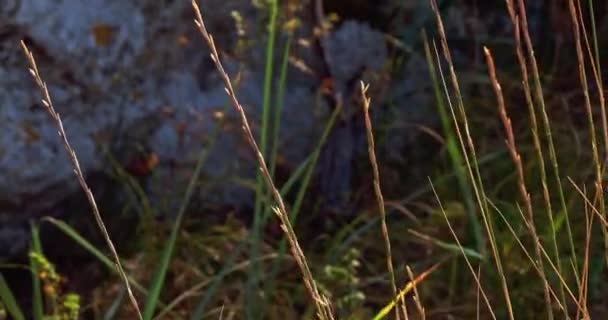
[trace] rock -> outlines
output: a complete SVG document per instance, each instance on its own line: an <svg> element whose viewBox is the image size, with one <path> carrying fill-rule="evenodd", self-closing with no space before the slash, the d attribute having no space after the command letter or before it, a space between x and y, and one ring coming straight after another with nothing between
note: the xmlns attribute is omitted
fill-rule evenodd
<svg viewBox="0 0 608 320"><path fill-rule="evenodd" d="M372 89L372 98L376 106L380 106L386 95L381 93L381 88L388 88L389 83L385 66L387 59L387 46L383 35L365 24L355 21L346 21L322 40L328 67L336 90L343 98L344 103L342 115L330 134L321 158L321 188L329 210L343 212L354 212L351 199L352 184L353 178L357 171L356 164L359 157L365 150L365 129L362 123L360 81L362 80L371 85Z"/></svg>
<svg viewBox="0 0 608 320"><path fill-rule="evenodd" d="M149 182L148 191L167 197L167 188L181 193L171 194L174 202L179 203L201 149L205 147L217 123L213 116L223 109L227 102L223 87L208 58L208 51L194 25L192 10L188 1L124 0L0 0L0 122L4 124L0 142L0 216L4 230L9 224L27 228L27 219L51 212L53 207L80 190L54 124L40 103L40 94L27 71L27 64L18 43L23 38L34 53L55 105L62 118L68 137L78 156L83 171L88 175L109 168L103 150L126 150L130 152L142 145L159 157L157 179ZM252 36L266 34L258 20L261 13L246 0L229 2L210 0L202 4L207 25L217 40L226 68L234 79L238 78L237 91L255 130L260 116L263 81L263 46L256 46L240 56L235 50L238 38L230 12L237 9ZM255 174L254 158L244 140L234 112L228 108L224 125L203 172L204 178L220 180L203 199L237 205L251 202L251 192L235 183L233 178L252 178ZM315 99L313 87L295 85L289 87L284 109L282 136L291 141L282 145L282 153L298 162L310 151L311 140L318 137L312 109ZM0 239L19 237L21 233L10 228L0 232ZM0 256L17 249L1 247Z"/></svg>
<svg viewBox="0 0 608 320"><path fill-rule="evenodd" d="M3 125L0 146L0 256L19 251L28 242L19 240L27 236L27 220L64 210L56 207L74 195L82 196L54 124L40 103L40 94L27 71L27 64L18 43L23 38L35 55L43 77L47 83L56 109L61 115L69 139L87 177L109 170L107 151L127 168L131 157L142 151L154 155L154 170L140 181L158 213L171 215L176 212L201 150L208 149L209 154L202 173L202 188L195 200L203 207L215 205L248 206L252 205L253 193L242 181L253 181L256 173L256 163L249 146L244 141L240 124L232 108L228 107L223 86L208 55L208 51L193 23L193 13L188 1L132 0L0 0L0 121ZM364 142L359 122L347 120L360 107L357 103L359 78L365 78L375 88L389 85L384 68L388 55L383 35L361 22L345 21L322 41L328 53L328 65L338 87L346 96L349 111L328 141L328 148L319 164L328 189L334 192L347 192L351 186L352 166ZM239 99L244 106L254 131L259 131L264 74L265 28L259 17L266 14L247 0L230 1L206 0L201 5L208 29L213 33L225 67L234 81ZM295 41L294 54L309 67L291 67L283 107L280 148L281 160L293 169L314 149L330 110L326 101L317 97L319 81L315 72L321 61L320 53ZM238 12L246 32L246 42L236 31L232 11ZM218 124L218 118L224 118L213 147L210 142ZM308 38L312 33L311 23L304 21L303 34ZM284 39L279 38L276 61L280 61ZM380 106L384 93L372 96L376 106ZM110 189L91 183L92 190Z"/></svg>

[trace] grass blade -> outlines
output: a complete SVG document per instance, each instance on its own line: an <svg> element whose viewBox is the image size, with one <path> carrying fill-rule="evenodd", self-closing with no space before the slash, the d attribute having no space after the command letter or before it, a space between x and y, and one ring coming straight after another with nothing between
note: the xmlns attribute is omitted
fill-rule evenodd
<svg viewBox="0 0 608 320"><path fill-rule="evenodd" d="M63 123L60 116L55 109L47 86L41 76L35 59L32 53L28 48L22 39L21 46L29 64L29 71L33 79L40 90L43 97L41 101L47 113L49 114L58 130L58 134L65 149L68 154L70 163L80 186L84 192L87 198L97 225L102 234L115 262L115 266L118 271L123 282L127 289L131 303L139 319L143 319L136 299L131 290L126 274L120 261L120 258L110 237L93 194L85 178L76 153L72 147L65 132Z"/></svg>
<svg viewBox="0 0 608 320"><path fill-rule="evenodd" d="M69 225L63 221L50 217L46 217L41 220L44 222L49 222L67 236L73 240L84 249L92 255L112 272L116 272L113 261L82 236L74 229ZM147 292L142 285L137 282L130 277L128 277L129 283L137 290L141 293L147 294Z"/></svg>
<svg viewBox="0 0 608 320"><path fill-rule="evenodd" d="M430 48L426 34L423 29L423 38L426 60L431 80L439 114L445 137L446 143L446 149L456 176L457 182L463 197L471 232L472 244L479 252L484 252L484 240L481 223L476 215L475 205L470 185L467 182L465 170L461 153L458 148L449 116L447 113L436 72L435 65L431 53Z"/></svg>
<svg viewBox="0 0 608 320"><path fill-rule="evenodd" d="M143 317L146 320L152 319L155 309L159 302L159 299L171 258L175 249L175 245L177 241L177 236L184 216L188 208L197 185L197 182L209 152L213 147L221 130L222 125L222 121L220 121L213 132L211 140L208 146L201 151L193 173L189 182L183 199L179 209L178 214L173 226L168 240L163 250L159 264L155 271L146 301Z"/></svg>
<svg viewBox="0 0 608 320"><path fill-rule="evenodd" d="M251 255L252 261L257 261L250 266L249 279L246 286L245 313L247 319L256 318L262 316L255 309L258 305L256 296L257 292L258 283L261 276L262 262L257 259L261 253L259 248L262 229L264 228L266 217L270 215L270 211L268 206L264 206L264 200L267 196L267 192L264 187L264 179L261 172L258 171L256 178L256 190L253 225L251 235L252 239L251 246ZM268 2L269 6L268 39L266 47L266 55L263 93L261 126L259 135L260 143L259 150L264 157L267 157L268 134L270 122L271 96L273 86L274 52L275 37L278 11L278 0L272 0ZM273 168L271 167L269 174L273 177ZM274 141L275 146L279 141Z"/></svg>
<svg viewBox="0 0 608 320"><path fill-rule="evenodd" d="M304 174L289 217L290 221L295 222L299 213L301 207L306 194L322 149L333 126L341 110L341 106L337 106L334 110L326 124L323 132L315 149L308 159L301 164L292 175L289 180L284 186L286 189L293 177L299 176L302 172ZM287 252L287 243L285 239L283 239L279 246L279 258L277 259L272 267L270 275L268 278L267 292L271 293L274 288L274 281L279 271L279 264L283 257Z"/></svg>
<svg viewBox="0 0 608 320"><path fill-rule="evenodd" d="M201 12L196 0L192 0L191 4L195 13L195 22L203 39L207 44L210 51L210 55L220 76L224 82L225 88L225 92L230 99L233 107L238 114L243 134L256 158L258 168L263 178L267 189L271 195L275 203L276 207L272 208L280 222L281 228L289 242L292 254L297 264L306 288L315 307L318 317L323 320L329 319L333 319L333 311L329 302L325 296L321 294L312 273L305 255L300 245L292 224L290 220L290 215L280 193L275 184L266 164L266 160L257 143L252 131L246 114L236 95L232 81L222 65L218 51L212 36L208 32L204 23Z"/></svg>
<svg viewBox="0 0 608 320"><path fill-rule="evenodd" d="M30 257L30 265L32 272L32 308L33 316L35 320L43 320L44 316L44 303L42 295L41 286L41 282L39 276L39 269L38 262L34 259ZM42 255L42 248L40 240L39 235L38 227L32 223L31 228L31 235L30 252L35 253ZM111 269L114 269L113 265Z"/></svg>
<svg viewBox="0 0 608 320"><path fill-rule="evenodd" d="M6 308L9 314L13 319L18 320L24 320L25 318L21 309L18 305L16 300L12 292L1 273L0 274L0 300L5 308Z"/></svg>
<svg viewBox="0 0 608 320"><path fill-rule="evenodd" d="M366 131L368 146L368 152L373 175L373 185L381 220L381 230L384 243L386 261L393 293L394 303L398 303L398 293L396 285L396 280L393 263L392 259L393 259L388 227L386 221L386 214L385 205L380 183L380 178L378 164L375 151L375 145L371 120L369 113L369 111L371 104L371 99L368 95L369 86L361 82L361 96L363 100L363 109ZM408 315L405 302L403 299L401 303L402 312L405 319L408 319ZM400 314L398 309L395 309L395 315L397 320L400 320Z"/></svg>

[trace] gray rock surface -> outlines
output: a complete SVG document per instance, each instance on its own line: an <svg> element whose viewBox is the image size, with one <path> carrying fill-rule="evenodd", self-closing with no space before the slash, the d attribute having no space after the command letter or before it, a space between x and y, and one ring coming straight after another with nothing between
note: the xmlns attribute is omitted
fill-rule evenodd
<svg viewBox="0 0 608 320"><path fill-rule="evenodd" d="M172 120L189 120L192 112L204 115L199 122L190 123L189 127L198 127L198 131L184 134L207 134L214 121L206 114L226 101L217 81L208 88L201 88L201 75L196 73L206 52L192 25L189 2L100 0L83 1L77 0L46 1L42 0L1 0L0 9L0 120L3 124L3 133L0 137L0 201L3 214L22 212L38 212L51 206L75 191L77 185L53 124L39 103L39 95L27 73L26 64L19 47L19 39L25 39L33 50L47 82L56 108L62 116L66 130L86 173L101 169L103 162L100 146L113 143L112 139L124 132L136 131L162 138L163 142L157 145L164 158L188 159L189 154L166 154L162 148L177 148L175 134L168 126ZM246 1L234 1L231 6L219 1L206 1L204 8L218 15L207 15L211 30L225 27L231 9L249 12ZM261 90L253 74L244 86L243 91L253 92ZM230 33L227 29L220 44L230 44ZM185 146L194 147L200 143L193 135ZM163 113L164 109L172 109L170 116ZM255 96L248 101L259 101ZM165 114L169 121L163 121Z"/></svg>
<svg viewBox="0 0 608 320"><path fill-rule="evenodd" d="M108 167L103 150L118 144L129 150L142 146L159 156L159 164L147 189L152 199L166 197L177 204L201 149L206 147L217 124L216 116L223 110L227 102L223 88L207 54L207 50L195 29L189 1L132 0L0 0L0 121L2 128L0 139L0 243L16 243L23 234L10 228L11 223L23 225L30 217L42 214L79 190L67 157L49 117L40 104L40 96L27 71L27 65L18 43L24 38L35 55L43 76L48 84L55 107L62 117L66 131L86 174L100 172ZM214 35L226 68L237 83L239 99L245 107L254 129L258 129L262 99L265 29L262 12L248 0L207 0L201 3L208 28ZM251 203L251 191L234 181L255 176L254 159L243 139L234 112L228 107L219 136L203 170L203 176L212 187L201 194L200 202L235 205ZM281 155L296 166L312 150L329 110L316 91L320 79L291 66L283 110L281 137ZM360 23L347 22L323 41L330 54L330 70L340 85L352 80L362 70L380 70L387 58L385 43L381 34ZM231 13L234 9L241 14L250 44L240 42ZM304 61L317 66L320 58L313 48L298 47L293 50ZM12 251L0 245L0 254Z"/></svg>

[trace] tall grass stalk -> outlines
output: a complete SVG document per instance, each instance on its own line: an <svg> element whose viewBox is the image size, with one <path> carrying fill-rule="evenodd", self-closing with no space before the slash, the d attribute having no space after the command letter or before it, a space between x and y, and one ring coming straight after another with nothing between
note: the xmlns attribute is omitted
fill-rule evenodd
<svg viewBox="0 0 608 320"><path fill-rule="evenodd" d="M299 188L297 192L296 197L291 208L289 220L293 223L296 222L298 215L303 204L312 178L323 146L324 146L328 136L342 109L341 103L335 108L327 122L320 138L313 152L308 159L308 160L303 163L303 170ZM273 292L275 284L275 280L279 271L280 263L287 250L287 244L284 238L279 245L279 259L275 260L267 283L266 293L270 294ZM286 194L288 183L286 182L281 191L281 194ZM292 176L293 177L299 176L297 169Z"/></svg>
<svg viewBox="0 0 608 320"><path fill-rule="evenodd" d="M476 214L475 204L470 186L467 182L467 178L461 152L458 147L452 126L450 116L447 114L440 86L432 56L426 32L423 31L423 42L426 60L432 84L438 111L444 132L446 149L451 160L457 182L461 191L464 201L470 228L475 248L478 252L483 253L485 249L482 227Z"/></svg>
<svg viewBox="0 0 608 320"><path fill-rule="evenodd" d="M264 208L264 203L263 199L267 197L267 192L264 188L264 179L259 171L256 176L256 192L254 208L253 226L251 233L251 252L252 262L246 289L246 294L245 313L248 319L252 319L260 316L257 309L258 305L258 284L262 271L261 261L257 259L260 254L261 233L265 223L265 218L269 213L269 208ZM278 0L270 0L269 7L270 19L268 25L268 38L266 48L266 55L264 81L263 93L261 126L259 134L260 146L260 151L265 158L267 156L268 134L270 123L271 96L273 84L274 54L274 48L276 28L276 23L278 12ZM271 170L271 178L273 173Z"/></svg>
<svg viewBox="0 0 608 320"><path fill-rule="evenodd" d="M593 161L595 166L595 183L596 197L599 201L599 211L604 216L606 215L604 198L602 188L602 164L599 155L597 143L595 124L591 103L588 85L584 55L581 38L581 32L579 22L579 16L577 12L577 7L574 2L574 0L569 0L568 4L572 25L574 36L579 72L579 78L583 91L585 110L586 110L589 129L590 141L592 152ZM608 243L608 234L604 233L605 247Z"/></svg>
<svg viewBox="0 0 608 320"><path fill-rule="evenodd" d="M593 0L588 0L589 11L591 26L593 45L593 49L592 49L588 39L587 32L585 26L580 0L577 3L579 18L581 25L582 32L589 55L590 63L592 67L594 77L597 88L600 105L601 116L604 147L604 157L606 157L606 153L608 153L608 118L606 110L605 99L601 69L601 62L598 41L598 37L594 9ZM604 170L607 168L604 165Z"/></svg>
<svg viewBox="0 0 608 320"><path fill-rule="evenodd" d="M534 213L531 198L526 186L524 171L520 154L517 148L513 131L511 120L508 116L502 91L502 89L497 77L493 58L489 49L484 46L484 52L488 68L490 80L495 92L500 116L506 135L505 141L516 170L518 188L528 221L527 223L529 234L532 240L534 248L535 259L529 259L533 265L538 265L536 268L543 283L544 295L548 319L554 319L552 307L550 289L548 280L545 274L543 259L540 248L541 246L535 225Z"/></svg>
<svg viewBox="0 0 608 320"><path fill-rule="evenodd" d="M133 294L126 274L121 264L120 259L112 241L111 240L102 218L94 197L85 179L76 154L69 142L62 123L60 116L55 110L46 84L43 80L39 72L35 59L33 55L26 45L24 41L20 42L30 66L29 71L42 94L42 103L54 122L58 130L58 133L67 152L78 181L85 194L90 205L95 219L105 241L111 252L115 265L126 288L132 305L139 319L143 319L138 303Z"/></svg>
<svg viewBox="0 0 608 320"><path fill-rule="evenodd" d="M438 205L449 229L451 234L456 242L458 247L461 251L461 254L465 261L474 279L478 289L480 292L484 302L492 319L497 320L494 310L486 293L481 284L481 281L478 275L475 271L457 235L450 222L446 212L432 182L429 177L429 183L430 185Z"/></svg>
<svg viewBox="0 0 608 320"><path fill-rule="evenodd" d="M270 156L270 171L274 178L274 176L278 159L278 152L280 144L280 139L279 139L281 124L283 106L288 72L289 60L293 35L290 32L287 36L286 42L284 46L279 73L277 93L273 111L274 115L272 127L272 146Z"/></svg>
<svg viewBox="0 0 608 320"><path fill-rule="evenodd" d="M455 94L459 114L457 117L449 98L449 92L443 74L442 69L438 68L441 76L453 119L455 128L459 139L471 181L477 200L491 248L500 280L504 296L509 319L514 320L513 310L507 282L497 245L490 215L488 208L487 200L477 160L474 144L470 132L466 113L460 88L449 49L442 20L435 0L431 0L431 7L435 15L436 21L440 36L443 55L448 65L452 88ZM466 143L461 133L459 121L462 121L462 125L466 136ZM436 52L438 65L440 62L437 49Z"/></svg>
<svg viewBox="0 0 608 320"><path fill-rule="evenodd" d="M196 17L195 21L198 28L209 48L211 52L211 58L215 65L219 74L223 81L225 86L225 90L239 116L245 137L252 150L255 154L261 174L264 179L266 187L272 195L276 205L273 209L280 221L284 232L290 245L292 253L302 274L304 283L315 305L318 317L323 320L328 319L333 319L333 313L327 299L321 295L312 275L304 254L298 242L297 237L290 221L288 212L279 191L275 186L267 166L264 156L259 148L249 125L245 111L239 102L237 98L230 79L223 67L212 36L207 31L199 8L195 0L192 0L192 4Z"/></svg>
<svg viewBox="0 0 608 320"><path fill-rule="evenodd" d="M608 166L608 124L603 82L601 74L599 51L599 48L597 42L597 33L595 23L595 17L593 13L593 7L590 8L592 30L592 34L594 45L594 53L592 53L592 49L588 38L581 7L580 1L577 1L578 17L580 24L581 30L589 58L590 63L594 80L597 87L598 97L600 106L603 137L603 166L601 170L602 177L604 175ZM601 185L601 179L599 184L595 189L596 191L595 198L600 201L600 211L603 207L605 209L601 212L605 218L608 213L606 212L604 194ZM604 258L608 266L608 226L602 225L602 230L604 234ZM589 5L593 6L593 2L590 0Z"/></svg>
<svg viewBox="0 0 608 320"><path fill-rule="evenodd" d="M398 299L398 294L394 269L393 264L391 247L388 228L386 220L386 214L384 201L380 183L380 178L377 158L375 152L375 145L371 120L369 113L371 103L371 99L367 93L369 86L361 82L361 94L363 101L363 110L365 122L366 133L368 144L368 152L373 175L373 183L374 191L381 219L381 230L384 242L387 267L389 274L391 286L393 291L392 295L394 299ZM404 299L401 303L402 310L405 319L408 319L408 315ZM400 320L399 308L395 308L396 319ZM398 300L395 304L399 304Z"/></svg>
<svg viewBox="0 0 608 320"><path fill-rule="evenodd" d="M549 159L553 169L554 182L557 188L562 214L565 218L567 235L569 243L570 252L575 265L575 273L577 273L578 265L576 250L574 243L569 214L562 183L552 131L545 103L538 65L533 46L529 32L525 2L522 0L518 0L518 7L519 15L514 15L514 17L519 17L518 23L523 37L527 55L527 63L531 69L533 81L533 86L541 118L545 136L549 151ZM562 273L561 260L559 257L559 252L555 252L556 254L557 265L559 272L559 277ZM556 227L555 223L551 222L552 233L557 233ZM564 309L564 316L567 317L567 311ZM561 293L563 302L566 297ZM511 3L514 0L506 0Z"/></svg>
<svg viewBox="0 0 608 320"><path fill-rule="evenodd" d="M587 304L588 298L588 291L589 269L590 248L592 235L594 216L590 211L589 205L586 202L584 206L585 220L585 247L583 259L583 264L582 273L579 285L579 292L578 303L583 307L582 311L577 309L576 319L580 318L580 313L587 314L589 313Z"/></svg>
<svg viewBox="0 0 608 320"><path fill-rule="evenodd" d="M524 54L522 45L521 36L522 32L521 27L522 23L516 13L513 0L506 0L507 7L510 18L514 28L515 50L522 78L522 85L530 122L530 130L537 159L543 196L546 212L549 222L553 254L556 261L560 261L560 257L557 238L557 231L548 183L545 162L545 157L543 151L543 147L540 140L539 129L537 118L537 112L533 101L531 87L529 79L528 63ZM565 293L560 283L560 299L565 306ZM560 272L562 267L558 264Z"/></svg>
<svg viewBox="0 0 608 320"><path fill-rule="evenodd" d="M542 245L540 248L543 255L547 261L549 265L556 274L558 279L561 283L569 297L578 309L582 310L583 308L579 305L578 300L565 279L563 274L559 273L557 267L554 262L550 259L549 255ZM525 216L520 207L518 211L524 223L527 223ZM560 305L560 309L564 311L568 311L567 310L566 306ZM506 224L510 226L510 223L507 219ZM567 319L571 318L568 315L566 318ZM588 316L584 319L590 319ZM492 206L497 209L495 205ZM502 215L503 219L504 221L504 215Z"/></svg>
<svg viewBox="0 0 608 320"><path fill-rule="evenodd" d="M280 67L276 100L274 104L272 130L272 144L270 154L270 175L274 178L278 160L280 140L280 135L282 112L284 101L284 96L287 78L289 62L289 58L291 46L292 34L288 33L287 39L284 45L283 54L281 61ZM278 269L281 259L273 261L270 278L266 278L267 284L264 290L264 294L272 297L274 288L274 277L277 275L273 271ZM262 225L265 225L270 210L269 206L266 206L264 212ZM281 258L285 253L284 251L279 254ZM270 61L266 61L267 65Z"/></svg>
<svg viewBox="0 0 608 320"><path fill-rule="evenodd" d="M513 236L520 248L522 250L537 272L540 272L539 266L535 263L534 264L535 259L530 253L519 237L513 226L501 211L495 204L491 203L492 207L496 211L503 221ZM560 309L565 310L567 309L561 304L560 300L554 290L549 286L549 291L552 297L554 298ZM528 223L526 216L518 205L518 211L520 214L523 222L526 224ZM545 258L550 258L541 244L539 247L542 254ZM557 272L556 266L549 259L549 265ZM559 276L559 280L565 284L563 277ZM575 297L572 294L571 297ZM571 291L568 292L572 293Z"/></svg>

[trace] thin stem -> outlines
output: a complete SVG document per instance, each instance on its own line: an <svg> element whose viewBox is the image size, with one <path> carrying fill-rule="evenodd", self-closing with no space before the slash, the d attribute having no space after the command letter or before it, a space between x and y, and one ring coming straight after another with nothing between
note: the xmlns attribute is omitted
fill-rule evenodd
<svg viewBox="0 0 608 320"><path fill-rule="evenodd" d="M326 298L320 294L309 267L304 254L298 242L297 237L289 219L289 215L282 198L272 179L264 158L253 135L245 112L238 100L230 79L222 64L212 36L208 32L206 28L199 8L195 0L192 0L192 4L196 17L195 22L202 36L211 51L210 56L215 65L217 70L225 85L225 91L229 98L240 119L244 135L250 147L255 154L261 174L264 179L266 187L272 195L276 205L273 209L282 224L282 228L290 245L292 253L301 271L304 283L315 305L317 312L317 316L322 319L333 319L332 311Z"/></svg>
<svg viewBox="0 0 608 320"><path fill-rule="evenodd" d="M104 223L94 197L85 179L76 154L74 150L70 144L64 129L62 121L59 114L55 110L46 84L43 80L40 74L34 57L31 51L29 50L24 41L20 42L30 66L29 71L40 90L43 96L42 103L49 114L54 121L58 129L58 133L68 154L75 174L80 185L83 190L92 209L93 214L97 224L111 253L114 260L115 266L127 290L131 303L137 314L139 319L143 319L141 312L136 299L133 294L129 282L128 278L121 264L120 259Z"/></svg>
<svg viewBox="0 0 608 320"><path fill-rule="evenodd" d="M538 273L543 283L545 299L545 303L547 307L547 311L548 319L553 319L553 315L550 289L543 265L543 259L540 248L541 244L535 226L534 219L534 215L531 198L526 186L524 173L524 169L522 164L521 157L517 149L511 121L507 113L504 99L501 87L496 75L496 71L494 61L491 53L489 49L484 46L484 53L486 57L490 79L496 95L500 115L506 134L506 145L516 169L518 183L518 187L522 201L523 201L528 221L528 231L533 240L535 255L536 260L532 260L533 264L538 264Z"/></svg>
<svg viewBox="0 0 608 320"><path fill-rule="evenodd" d="M384 201L380 183L380 178L377 159L375 152L375 145L371 120L369 114L369 110L371 103L371 99L367 94L369 86L361 82L361 94L363 101L363 107L365 122L366 132L368 143L368 152L373 174L373 185L376 198L381 219L381 230L384 241L387 266L390 278L391 285L393 292L393 299L397 299L398 291L397 291L395 274L392 259L392 254L388 228L386 221L386 214ZM399 308L395 308L396 319L399 319ZM407 320L407 310L405 310L404 315ZM406 303L401 303L404 308Z"/></svg>

